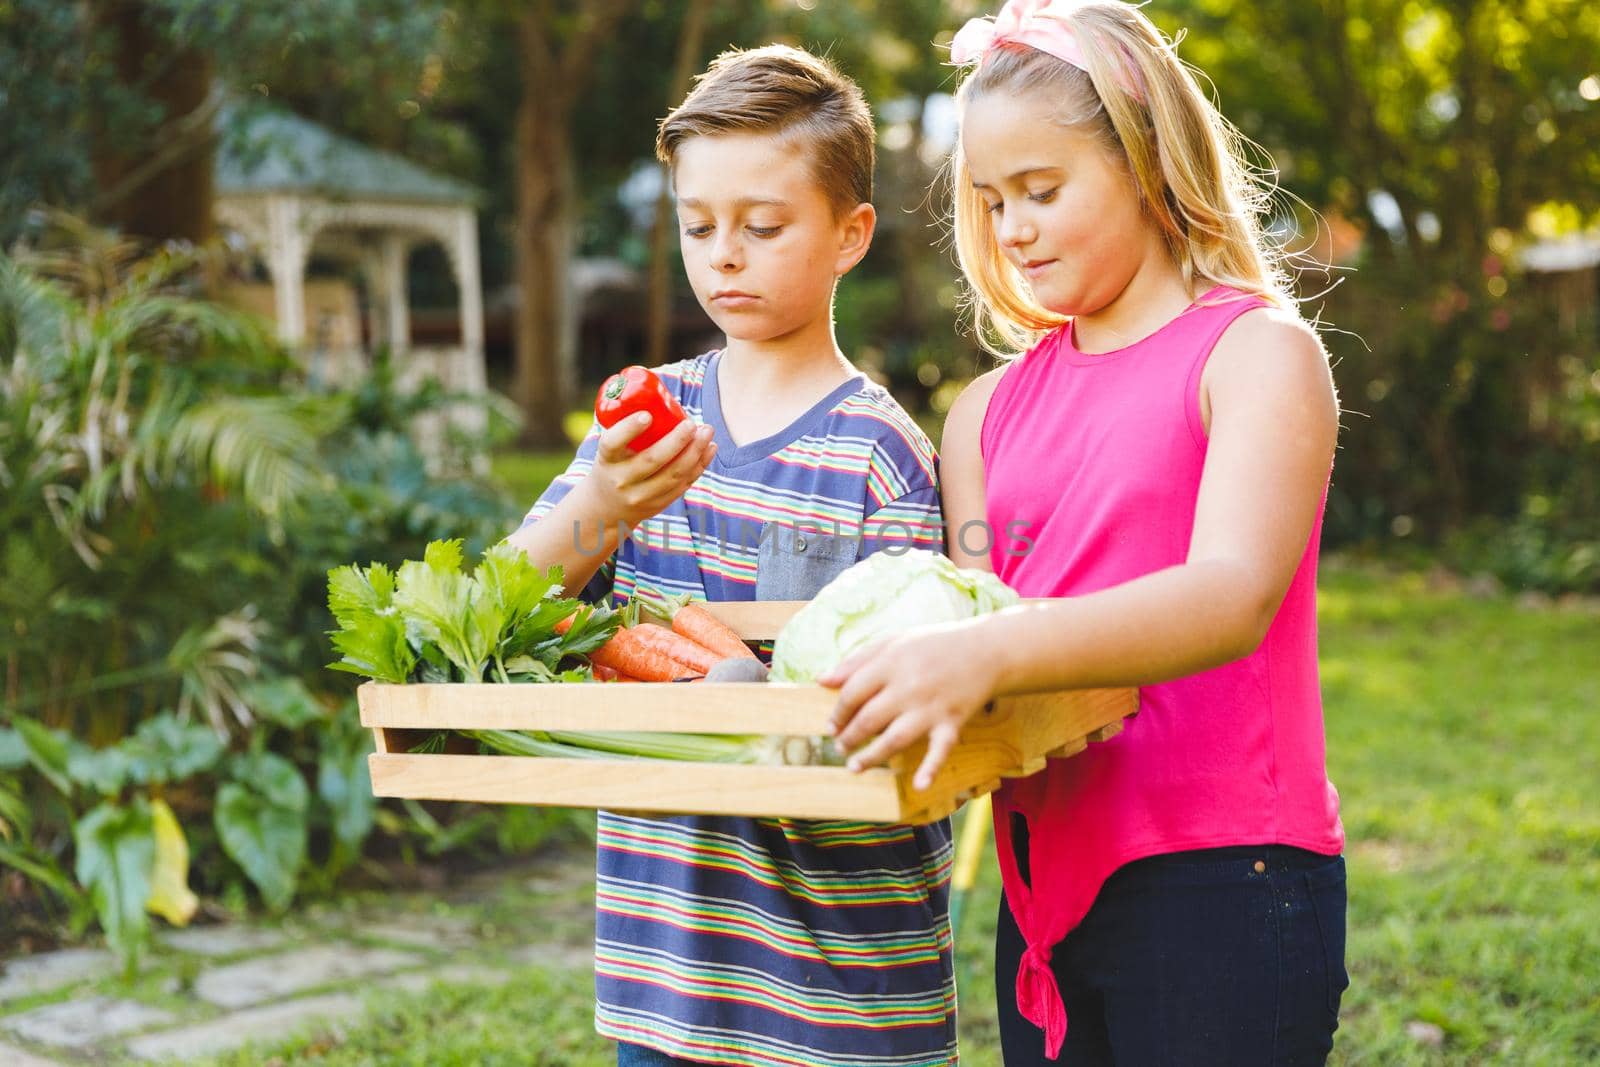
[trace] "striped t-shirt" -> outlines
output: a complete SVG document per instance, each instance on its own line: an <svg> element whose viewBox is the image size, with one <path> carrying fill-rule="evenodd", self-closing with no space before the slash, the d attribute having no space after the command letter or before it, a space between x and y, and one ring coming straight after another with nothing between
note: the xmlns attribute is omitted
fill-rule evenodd
<svg viewBox="0 0 1600 1067"><path fill-rule="evenodd" d="M948 822L919 827L710 816L638 817L602 812L599 817L596 936L596 1028L604 1036L706 1063L793 1067L904 1067L951 1063L956 1055L954 978L947 908L951 852ZM691 416L712 426L719 453L683 498L629 535L586 593L625 599L640 586L717 601L806 599L858 557L892 544L942 549L935 454L925 435L885 390L856 374L774 436L736 446L722 421L714 353L657 369ZM597 447L594 426L570 466L541 497L524 522L538 520L589 471Z"/></svg>

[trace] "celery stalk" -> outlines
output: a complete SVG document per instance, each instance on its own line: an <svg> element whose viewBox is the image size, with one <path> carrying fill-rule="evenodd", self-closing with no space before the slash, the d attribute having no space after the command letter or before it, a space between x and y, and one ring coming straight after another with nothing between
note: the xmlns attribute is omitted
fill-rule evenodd
<svg viewBox="0 0 1600 1067"><path fill-rule="evenodd" d="M464 732L496 752L513 755L577 758L637 758L753 765L800 766L839 762L824 739L771 735L724 735L662 732L519 731L485 730Z"/></svg>

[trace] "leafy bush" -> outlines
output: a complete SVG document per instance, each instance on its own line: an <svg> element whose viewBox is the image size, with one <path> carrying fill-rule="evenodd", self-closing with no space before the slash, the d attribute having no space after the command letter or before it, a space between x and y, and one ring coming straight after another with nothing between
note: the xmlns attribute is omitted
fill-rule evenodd
<svg viewBox="0 0 1600 1067"><path fill-rule="evenodd" d="M284 908L304 884L325 889L360 856L376 825L405 852L493 845L494 821L465 810L447 826L415 804L389 819L375 806L365 772L369 740L329 663L326 573L356 557L398 564L439 538L463 538L472 552L500 540L520 508L471 472L484 442L454 439L425 457L411 431L417 415L461 401L434 388L402 393L386 359L350 390L310 389L264 323L199 298L200 282L220 266L206 254L145 252L70 222L47 249L0 257L0 630L0 861L21 876L0 881L5 924L43 922L79 932L95 918L130 964L148 936L147 911L181 923L194 911L193 889L238 899L237 885L250 884L270 908Z"/></svg>

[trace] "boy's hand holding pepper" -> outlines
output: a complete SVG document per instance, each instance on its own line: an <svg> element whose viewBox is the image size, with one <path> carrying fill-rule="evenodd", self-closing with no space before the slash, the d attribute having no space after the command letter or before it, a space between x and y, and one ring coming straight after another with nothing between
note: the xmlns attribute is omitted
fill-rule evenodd
<svg viewBox="0 0 1600 1067"><path fill-rule="evenodd" d="M655 515L682 496L710 463L716 452L712 428L685 418L664 437L637 453L630 448L630 443L650 428L654 415L641 411L620 420L600 434L597 453L590 473L575 491L584 494L587 515L607 527L620 522L631 529Z"/></svg>

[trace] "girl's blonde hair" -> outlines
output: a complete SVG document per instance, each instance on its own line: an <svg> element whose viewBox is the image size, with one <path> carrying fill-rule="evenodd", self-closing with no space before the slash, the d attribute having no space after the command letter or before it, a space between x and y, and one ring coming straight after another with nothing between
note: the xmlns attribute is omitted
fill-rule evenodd
<svg viewBox="0 0 1600 1067"><path fill-rule="evenodd" d="M956 97L961 110L982 94L1046 93L1065 125L1095 135L1107 149L1125 162L1147 217L1158 230L1192 292L1202 283L1225 285L1289 309L1294 307L1280 251L1267 240L1261 224L1273 194L1242 157L1243 136L1214 108L1168 40L1136 7L1113 0L1086 3L1059 16L1073 32L1086 61L1087 71L1035 49L1005 43L996 48L960 86ZM982 197L975 191L959 138L951 159L954 241L960 266L969 284L977 337L986 349L1002 357L1028 349L1045 333L1069 320L1039 304L1022 276L1003 254Z"/></svg>

